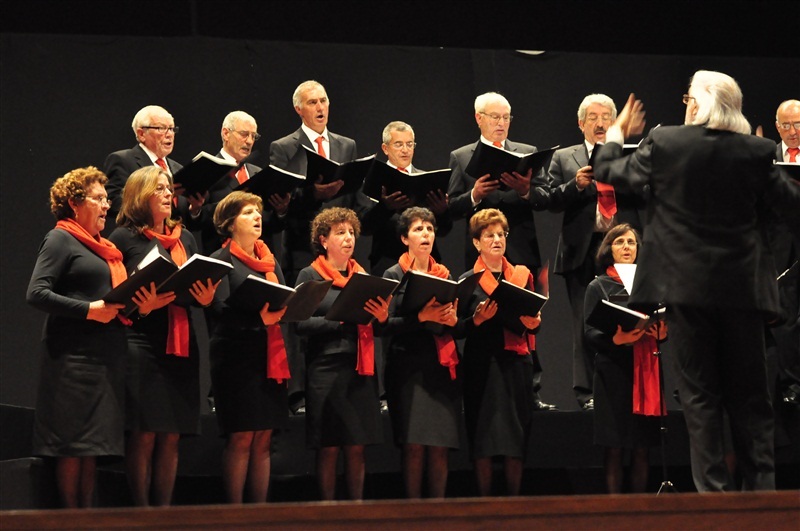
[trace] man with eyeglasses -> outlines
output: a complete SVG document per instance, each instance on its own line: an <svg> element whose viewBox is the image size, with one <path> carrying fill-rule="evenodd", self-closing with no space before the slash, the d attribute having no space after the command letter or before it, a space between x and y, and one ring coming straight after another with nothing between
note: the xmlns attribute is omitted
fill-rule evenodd
<svg viewBox="0 0 800 531"><path fill-rule="evenodd" d="M776 419L779 424L791 418L797 419L796 412L800 405L800 266L797 262L800 258L800 248L793 239L786 224L774 217L769 217L767 227L768 240L775 259L777 272L783 275L778 283L783 323L770 329L774 344L768 351L769 358L777 361L776 401ZM792 99L781 102L776 113L776 128L781 139L776 145L776 161L785 163L800 164L800 101Z"/></svg>
<svg viewBox="0 0 800 531"><path fill-rule="evenodd" d="M132 122L132 128L138 144L132 148L114 152L108 155L103 166L103 171L109 179L106 187L111 205L103 234L110 234L116 226L116 217L121 205L122 191L129 175L137 169L151 165L160 166L172 176L183 166L169 157L173 150L175 138L178 129L171 114L162 107L155 105L144 106L137 112ZM180 197L174 215L180 215L185 221L193 214L197 214L203 202L202 197L186 198Z"/></svg>
<svg viewBox="0 0 800 531"><path fill-rule="evenodd" d="M406 252L406 247L400 240L396 229L400 213L412 205L409 198L398 191L384 196L364 215L362 221L362 234L372 235L372 245L369 257L371 274L381 276L387 268L396 264L399 256ZM382 133L381 149L387 157L387 165L408 174L424 171L414 166L413 161L416 145L414 129L408 124L401 121L394 121L387 124ZM447 197L443 190L440 195L428 198L427 207L436 215L437 233L438 238L444 236L451 230L452 224L447 213ZM441 260L436 242L432 254L435 260Z"/></svg>
<svg viewBox="0 0 800 531"><path fill-rule="evenodd" d="M580 103L577 114L578 127L583 135L583 143L555 151L551 160L547 177L550 197L549 211L564 213L556 254L554 272L563 276L572 313L572 329L573 389L580 407L584 410L592 410L594 406L593 397L594 353L584 340L584 302L587 286L596 277L595 255L607 231L619 223L628 223L641 234L642 228L637 209L644 206L643 199L631 193L595 182L589 161L596 144L605 142L606 130L616 118L617 110L613 100L605 94L590 94Z"/></svg>
<svg viewBox="0 0 800 531"><path fill-rule="evenodd" d="M222 122L221 133L222 147L217 157L239 164L252 154L254 143L260 139L256 121L251 115L238 109L227 114ZM213 214L218 203L241 184L263 169L249 162L245 162L238 171L233 172L218 185L211 188L206 204L202 208L200 224L202 232L203 253L210 254L221 247L222 240L213 225ZM263 220L263 237L275 256L280 256L279 235L284 227L282 219L287 213L290 198L289 193L282 197L276 194L266 200Z"/></svg>
<svg viewBox="0 0 800 531"><path fill-rule="evenodd" d="M497 208L506 216L510 228L506 249L506 255L510 263L527 266L532 271L536 271L542 266L536 233L533 210L546 210L548 202L548 190L543 170L534 175L530 171L525 175L503 173L500 181L492 179L491 175L475 176L467 174L465 170L479 142L520 154L536 152L537 147L507 140L512 119L510 102L497 92L487 92L477 97L474 103L475 119L480 132L479 141L461 147L451 152L449 165L452 171L448 189L450 215L454 219L471 217L474 213L487 208ZM538 357L534 357L534 408L540 410L556 410L556 406L542 402L538 396L541 377L541 368ZM478 255L466 225L464 238L465 260L463 268L471 267ZM501 183L507 186L507 190L500 190Z"/></svg>
<svg viewBox="0 0 800 531"><path fill-rule="evenodd" d="M357 157L357 143L352 139L330 132L327 128L330 101L323 85L312 79L299 84L293 94L292 101L295 111L301 119L301 126L294 132L270 143L270 163L279 168L305 176L307 168L307 158L303 145L327 158L339 162L347 162ZM323 209L335 206L351 208L361 216L372 204L361 192L346 194L334 198L343 185L343 180L327 184L315 183L309 187L296 190L290 201L283 238L283 253L281 265L288 285L294 285L298 272L314 260L310 242L310 225L316 214ZM289 382L290 409L296 414L303 414L305 410L304 392L305 372L305 362L301 339L290 333L287 343L287 351L292 377Z"/></svg>

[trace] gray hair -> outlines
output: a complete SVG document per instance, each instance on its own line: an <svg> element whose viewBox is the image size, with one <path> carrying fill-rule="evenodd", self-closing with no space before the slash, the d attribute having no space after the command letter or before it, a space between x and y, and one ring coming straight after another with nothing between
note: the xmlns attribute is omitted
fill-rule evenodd
<svg viewBox="0 0 800 531"><path fill-rule="evenodd" d="M410 131L413 138L415 135L413 129L410 125L404 122L400 121L392 121L383 129L382 136L382 142L388 145L391 141L391 132L396 131L401 132Z"/></svg>
<svg viewBox="0 0 800 531"><path fill-rule="evenodd" d="M172 118L172 115L161 106L153 105L148 105L139 110L134 117L132 123L132 128L135 135L138 128L146 125L150 125L149 123L153 114L157 114L163 113Z"/></svg>
<svg viewBox="0 0 800 531"><path fill-rule="evenodd" d="M485 112L486 107L490 104L494 103L498 103L502 104L510 109L511 105L505 97L496 92L487 92L476 97L474 104L475 112L480 113Z"/></svg>
<svg viewBox="0 0 800 531"><path fill-rule="evenodd" d="M303 93L309 90L316 89L321 89L327 95L327 93L323 85L318 82L314 80L307 80L298 85L293 94L292 98L292 102L294 107L300 107L301 103L301 98Z"/></svg>
<svg viewBox="0 0 800 531"><path fill-rule="evenodd" d="M690 82L689 95L693 97L698 107L698 111L692 121L685 125L702 125L710 129L729 131L744 134L750 134L751 126L742 113L742 106L743 96L740 88L737 83L732 77L720 72L700 70L695 73Z"/></svg>
<svg viewBox="0 0 800 531"><path fill-rule="evenodd" d="M252 116L247 113L243 111L237 110L229 113L224 119L221 127L230 131L234 131L236 122L242 121L245 122L251 122L257 127L256 120ZM223 140L224 143L224 137Z"/></svg>
<svg viewBox="0 0 800 531"><path fill-rule="evenodd" d="M591 94L585 97L579 106L577 113L578 120L582 122L585 121L586 113L589 106L593 104L598 104L608 108L611 110L612 117L611 118L613 123L617 116L617 110L613 100L605 94L595 93L597 94Z"/></svg>

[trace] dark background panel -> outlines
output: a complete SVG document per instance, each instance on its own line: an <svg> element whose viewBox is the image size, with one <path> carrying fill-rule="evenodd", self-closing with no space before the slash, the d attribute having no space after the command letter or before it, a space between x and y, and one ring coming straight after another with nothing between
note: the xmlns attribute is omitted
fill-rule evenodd
<svg viewBox="0 0 800 531"><path fill-rule="evenodd" d="M764 124L767 136L777 140L772 118L779 101L797 96L800 72L795 54L773 45L760 19L771 16L770 25L781 19L770 2L733 2L708 26L675 18L691 6L696 15L709 15L708 6L676 1L657 24L647 15L647 39L640 25L630 23L622 2L497 2L498 12L477 11L467 3L457 10L434 9L435 3L406 2L378 8L376 3L272 2L242 4L178 0L159 7L158 17L145 17L153 2L3 2L0 20L0 254L3 263L0 308L0 402L29 406L35 402L39 337L44 316L25 305L25 291L41 237L54 225L46 200L51 181L74 167L101 164L109 152L135 145L130 125L134 113L145 104L159 104L171 111L181 129L172 157L185 163L201 150L216 152L220 146L219 131L222 118L231 110L242 109L256 117L263 138L255 147L266 164L269 142L298 128L299 120L291 106L291 95L298 82L312 78L325 84L331 101L331 130L357 139L360 156L380 151L380 130L391 120L401 119L414 125L419 143L414 163L427 170L447 166L449 151L478 138L472 108L475 95L491 89L504 93L512 103L511 139L546 147L580 142L575 113L580 100L590 92L605 92L620 104L632 89L646 102L648 125L682 123L684 106L679 102L691 74L699 68L722 70L739 80L745 95L745 111L753 124ZM561 278L554 276L538 348L545 368L543 398L569 410L576 406L572 396L568 307ZM542 255L552 261L560 227L560 214L536 213ZM461 270L463 221L458 223L444 245L444 261L455 271ZM586 18L583 10L566 17L567 5L592 6L603 16ZM385 25L397 12L427 15L417 20L400 17L399 28ZM358 258L365 258L370 241L366 237L358 245ZM539 56L515 52L515 48L548 50ZM219 24L220 15L237 18L237 25ZM621 30L625 21L638 38ZM730 26L733 12L739 26Z"/></svg>

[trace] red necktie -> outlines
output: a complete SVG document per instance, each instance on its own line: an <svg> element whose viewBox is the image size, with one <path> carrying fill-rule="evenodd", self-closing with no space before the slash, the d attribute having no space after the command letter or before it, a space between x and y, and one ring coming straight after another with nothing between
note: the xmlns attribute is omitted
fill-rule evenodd
<svg viewBox="0 0 800 531"><path fill-rule="evenodd" d="M597 189L598 201L598 207L601 214L607 219L611 219L617 212L617 207L615 199L615 195L613 186L608 184L595 181Z"/></svg>
<svg viewBox="0 0 800 531"><path fill-rule="evenodd" d="M248 178L247 171L244 165L242 165L236 174L236 178L239 183L240 184L244 183Z"/></svg>
<svg viewBox="0 0 800 531"><path fill-rule="evenodd" d="M797 157L797 156L800 152L800 148L796 147L792 148L787 148L787 152L789 155L789 161L787 162L798 162Z"/></svg>
<svg viewBox="0 0 800 531"><path fill-rule="evenodd" d="M324 150L323 145L324 138L323 136L319 136L315 141L317 144L317 153L323 157L327 158L326 154Z"/></svg>
<svg viewBox="0 0 800 531"><path fill-rule="evenodd" d="M397 167L397 170L404 173L409 173L408 169L407 168L403 168Z"/></svg>
<svg viewBox="0 0 800 531"><path fill-rule="evenodd" d="M504 149L503 143L495 141L494 143L493 141L493 146L498 147L496 148Z"/></svg>
<svg viewBox="0 0 800 531"><path fill-rule="evenodd" d="M168 168L164 159L162 158L157 158L156 163L159 167L160 166L163 170L168 171Z"/></svg>

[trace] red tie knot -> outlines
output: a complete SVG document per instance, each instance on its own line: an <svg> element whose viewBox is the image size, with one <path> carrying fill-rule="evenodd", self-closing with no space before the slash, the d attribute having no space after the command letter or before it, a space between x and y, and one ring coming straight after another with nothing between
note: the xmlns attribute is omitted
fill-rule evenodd
<svg viewBox="0 0 800 531"><path fill-rule="evenodd" d="M787 149L787 153L789 154L789 158L788 162L798 162L797 157L799 153L800 155L800 148L796 147L791 147Z"/></svg>
<svg viewBox="0 0 800 531"><path fill-rule="evenodd" d="M503 149L504 147L502 142L495 141L494 143L493 141L493 146L494 146L498 148Z"/></svg>
<svg viewBox="0 0 800 531"><path fill-rule="evenodd" d="M166 171L168 169L165 161L163 158L159 158L156 160L156 164L164 170Z"/></svg>

